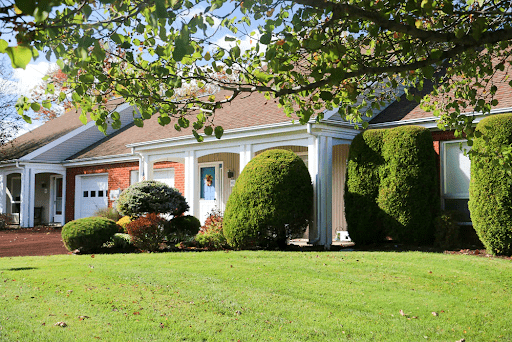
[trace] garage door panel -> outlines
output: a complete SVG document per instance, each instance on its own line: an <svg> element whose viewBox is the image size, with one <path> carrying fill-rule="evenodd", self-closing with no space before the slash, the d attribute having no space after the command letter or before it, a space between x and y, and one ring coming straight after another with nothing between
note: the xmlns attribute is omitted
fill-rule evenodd
<svg viewBox="0 0 512 342"><path fill-rule="evenodd" d="M96 211L108 207L108 175L97 175L95 176L83 176L81 179L80 204L80 218L93 216Z"/></svg>

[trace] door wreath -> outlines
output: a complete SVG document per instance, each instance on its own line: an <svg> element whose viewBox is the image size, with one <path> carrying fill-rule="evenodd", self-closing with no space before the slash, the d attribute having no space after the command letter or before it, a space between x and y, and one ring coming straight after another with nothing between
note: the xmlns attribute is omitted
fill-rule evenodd
<svg viewBox="0 0 512 342"><path fill-rule="evenodd" d="M205 177L207 187L208 186L212 186L213 180L213 176L211 174L207 174Z"/></svg>

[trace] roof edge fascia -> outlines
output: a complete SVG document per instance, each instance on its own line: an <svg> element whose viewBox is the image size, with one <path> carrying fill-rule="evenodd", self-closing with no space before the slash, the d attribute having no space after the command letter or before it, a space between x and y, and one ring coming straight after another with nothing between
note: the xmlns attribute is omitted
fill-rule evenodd
<svg viewBox="0 0 512 342"><path fill-rule="evenodd" d="M401 126L406 125L416 125L427 128L431 129L438 128L437 123L438 118L433 116L426 118L411 119L400 121L395 121L380 123L370 124L369 128L375 129L380 128L388 128ZM508 113L512 113L512 107L505 107L503 108L495 109L491 110L489 114L484 114L481 112L473 112L463 113L460 115L469 116L474 116L474 120L473 123L477 123L487 116L491 115Z"/></svg>
<svg viewBox="0 0 512 342"><path fill-rule="evenodd" d="M82 166L87 165L94 165L115 163L130 162L139 160L139 156L129 153L130 154L125 154L110 156L105 156L85 158L62 161L62 165L67 168L70 167Z"/></svg>
<svg viewBox="0 0 512 342"><path fill-rule="evenodd" d="M266 135L270 133L261 132L270 129L277 129L291 126L295 126L298 130L302 129L306 130L306 125L298 125L290 120L289 122L285 122L255 126L226 130L222 136L221 140L225 139L227 140L240 137L235 136L242 133L252 134L250 136ZM165 143L170 143L182 141L186 144L189 140L194 143L198 143L196 139L193 135L188 135L179 137L159 139L150 141L129 144L125 145L129 148L145 147ZM214 137L209 137L203 135L205 143L219 140Z"/></svg>

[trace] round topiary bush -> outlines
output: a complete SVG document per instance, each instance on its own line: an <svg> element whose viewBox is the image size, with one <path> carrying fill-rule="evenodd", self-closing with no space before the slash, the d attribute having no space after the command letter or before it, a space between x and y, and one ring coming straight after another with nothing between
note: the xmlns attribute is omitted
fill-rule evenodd
<svg viewBox="0 0 512 342"><path fill-rule="evenodd" d="M121 193L117 202L117 208L120 213L127 216L136 217L150 213L171 214L175 216L179 216L189 209L187 202L180 192L164 183L156 181L143 181L131 185Z"/></svg>
<svg viewBox="0 0 512 342"><path fill-rule="evenodd" d="M512 114L504 114L487 117L476 126L476 132L483 135L474 139L473 149L474 153L471 162L471 178L469 192L469 207L473 226L480 239L489 252L496 255L512 256L512 181L504 166L499 163L498 158L503 157L499 154L501 147L512 144Z"/></svg>
<svg viewBox="0 0 512 342"><path fill-rule="evenodd" d="M192 237L196 235L199 231L201 224L199 220L193 216L188 215L184 216L179 216L174 218L164 225L164 236L166 236L169 242L177 243Z"/></svg>
<svg viewBox="0 0 512 342"><path fill-rule="evenodd" d="M376 202L379 192L380 179L379 172L385 163L381 152L383 143L382 138L385 130L368 130L356 136L353 140L349 152L346 176L344 198L347 227L351 240L356 243L364 245L383 241L385 238L385 234L381 215L381 211Z"/></svg>
<svg viewBox="0 0 512 342"><path fill-rule="evenodd" d="M87 218L83 218L71 221L64 225L61 232L61 235L66 248L70 251L78 249L87 252L93 251L101 247L104 243L109 241L119 230L118 225L112 220L100 217L91 217Z"/></svg>
<svg viewBox="0 0 512 342"><path fill-rule="evenodd" d="M301 237L305 231L311 219L313 204L313 189L310 176L307 168L303 161L293 152L284 150L272 149L264 152L255 157L247 164L238 178L227 203L223 223L223 232L229 244L236 248L245 248L254 246L269 247L277 246L284 247L287 239Z"/></svg>

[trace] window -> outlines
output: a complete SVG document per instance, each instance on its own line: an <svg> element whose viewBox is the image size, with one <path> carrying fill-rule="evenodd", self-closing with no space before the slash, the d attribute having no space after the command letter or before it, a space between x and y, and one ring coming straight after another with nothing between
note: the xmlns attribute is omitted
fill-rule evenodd
<svg viewBox="0 0 512 342"><path fill-rule="evenodd" d="M455 210L461 212L464 216L464 222L470 222L470 218L468 206L469 194L470 168L470 162L469 157L464 155L463 150L460 149L461 141L442 142L441 171L441 185L443 209L448 210ZM467 144L462 141L462 149L468 149Z"/></svg>
<svg viewBox="0 0 512 342"><path fill-rule="evenodd" d="M103 193L105 193L101 190L99 190L98 193L98 197L103 197Z"/></svg>
<svg viewBox="0 0 512 342"><path fill-rule="evenodd" d="M83 191L83 195L84 199L86 197L88 197L88 191Z"/></svg>
<svg viewBox="0 0 512 342"><path fill-rule="evenodd" d="M131 170L130 173L130 185L138 182L139 180L139 171L137 170Z"/></svg>
<svg viewBox="0 0 512 342"><path fill-rule="evenodd" d="M90 191L90 197L96 197L96 191Z"/></svg>

